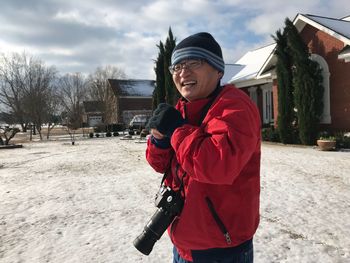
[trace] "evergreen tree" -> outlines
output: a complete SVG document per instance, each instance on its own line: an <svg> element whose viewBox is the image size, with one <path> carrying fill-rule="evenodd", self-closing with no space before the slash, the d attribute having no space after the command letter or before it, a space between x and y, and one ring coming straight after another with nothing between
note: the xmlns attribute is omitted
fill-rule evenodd
<svg viewBox="0 0 350 263"><path fill-rule="evenodd" d="M169 28L168 36L165 43L164 50L164 74L166 97L166 102L172 105L176 103L178 96L176 87L172 79L172 76L168 69L171 64L171 56L174 49L176 45L175 40L172 33L171 28Z"/></svg>
<svg viewBox="0 0 350 263"><path fill-rule="evenodd" d="M279 29L273 37L276 42L276 49L275 53L277 57L276 69L278 85L278 111L277 128L279 133L280 139L282 143L294 143L293 132L293 124L295 120L294 108L292 72L292 59L287 45L286 30L282 33Z"/></svg>
<svg viewBox="0 0 350 263"><path fill-rule="evenodd" d="M285 22L287 34L287 40L293 60L293 75L294 97L294 101L297 112L299 135L302 144L311 145L315 144L319 130L319 124L323 108L323 95L324 89L322 85L322 72L317 62L311 60L307 47L301 38L297 30L291 21L287 18Z"/></svg>
<svg viewBox="0 0 350 263"><path fill-rule="evenodd" d="M171 56L172 52L175 47L175 40L172 33L171 28L169 28L168 36L164 45L161 40L159 45L157 45L159 51L157 59L154 64L156 64L154 69L156 74L156 85L155 89L153 93L153 109L155 109L159 103L167 102L168 103L174 105L179 97L179 93L178 93L174 83L173 84L172 76L169 71L169 67L171 62Z"/></svg>
<svg viewBox="0 0 350 263"><path fill-rule="evenodd" d="M154 69L156 74L156 83L155 88L153 94L153 101L152 106L154 110L160 102L161 103L165 102L165 95L166 95L164 82L164 46L162 42L160 41L159 45L156 46L159 48L159 51L157 59L155 62L156 65Z"/></svg>

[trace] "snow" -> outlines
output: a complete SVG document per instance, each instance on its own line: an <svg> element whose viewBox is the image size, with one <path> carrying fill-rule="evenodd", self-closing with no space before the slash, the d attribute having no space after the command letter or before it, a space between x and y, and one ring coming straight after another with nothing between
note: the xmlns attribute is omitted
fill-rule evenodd
<svg viewBox="0 0 350 263"><path fill-rule="evenodd" d="M134 96L152 96L152 95L154 88L154 81L148 80L121 80L120 83L121 88L129 95Z"/></svg>
<svg viewBox="0 0 350 263"><path fill-rule="evenodd" d="M221 80L221 83L222 85L230 83L231 78L235 75L241 70L244 68L244 65L232 64L225 64L225 71L223 76Z"/></svg>
<svg viewBox="0 0 350 263"><path fill-rule="evenodd" d="M325 17L318 16L312 15L304 15L308 18L332 30L342 35L347 38L350 38L350 21L345 19L341 20L342 19L337 19Z"/></svg>
<svg viewBox="0 0 350 263"><path fill-rule="evenodd" d="M67 139L61 137L56 141L25 143L23 149L0 150L0 263L19 262L51 262L55 263L70 262L172 262L172 245L166 233L160 239L149 256L144 256L134 248L132 242L141 231L155 211L153 200L162 176L151 169L145 159L145 142L136 140L122 140L118 137L89 139L80 137L73 147ZM254 239L255 253L255 263L283 262L350 262L350 152L323 152L311 147L290 147L265 143L262 147L261 190L261 222Z"/></svg>
<svg viewBox="0 0 350 263"><path fill-rule="evenodd" d="M236 62L236 64L245 65L245 67L231 78L230 82L236 83L237 82L241 81L254 79L256 78L259 71L273 51L276 45L275 43L274 43L267 46L251 51L248 52Z"/></svg>

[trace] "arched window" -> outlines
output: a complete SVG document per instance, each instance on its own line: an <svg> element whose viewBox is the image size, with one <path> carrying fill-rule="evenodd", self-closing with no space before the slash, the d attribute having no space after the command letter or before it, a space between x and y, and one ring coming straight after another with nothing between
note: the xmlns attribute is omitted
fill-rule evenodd
<svg viewBox="0 0 350 263"><path fill-rule="evenodd" d="M323 113L321 119L321 123L326 124L331 124L330 103L330 89L329 80L330 74L328 65L325 59L321 56L317 54L311 54L311 58L312 60L317 62L322 70L323 82L324 89L323 104L324 104Z"/></svg>

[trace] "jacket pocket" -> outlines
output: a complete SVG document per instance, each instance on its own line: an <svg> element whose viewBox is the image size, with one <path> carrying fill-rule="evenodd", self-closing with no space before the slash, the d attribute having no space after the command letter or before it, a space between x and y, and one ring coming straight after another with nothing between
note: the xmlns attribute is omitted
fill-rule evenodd
<svg viewBox="0 0 350 263"><path fill-rule="evenodd" d="M226 243L230 245L231 243L231 238L227 229L222 221L219 216L215 209L213 204L209 197L206 196L205 199L207 205L211 214L212 215L214 220L222 233L226 241Z"/></svg>

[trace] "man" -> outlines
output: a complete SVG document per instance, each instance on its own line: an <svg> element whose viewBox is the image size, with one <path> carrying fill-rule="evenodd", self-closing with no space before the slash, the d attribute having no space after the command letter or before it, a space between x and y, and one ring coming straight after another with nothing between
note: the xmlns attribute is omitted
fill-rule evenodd
<svg viewBox="0 0 350 263"><path fill-rule="evenodd" d="M148 124L152 135L148 142L146 153L147 160L157 172L166 173L165 183L176 191L181 191L185 201L181 214L175 219L167 230L174 245L174 263L195 262L253 262L253 246L252 239L259 223L260 163L260 150L261 138L259 113L255 105L246 94L231 85L220 87L220 81L224 72L224 64L221 48L214 38L208 33L198 33L185 38L175 48L172 55L170 71L176 86L182 97L175 107L163 103L158 106Z"/></svg>

